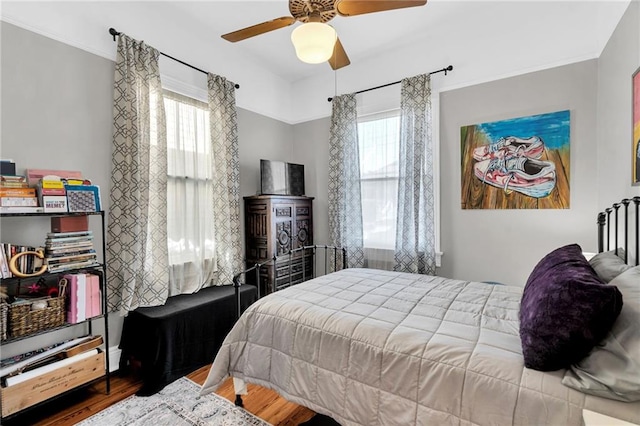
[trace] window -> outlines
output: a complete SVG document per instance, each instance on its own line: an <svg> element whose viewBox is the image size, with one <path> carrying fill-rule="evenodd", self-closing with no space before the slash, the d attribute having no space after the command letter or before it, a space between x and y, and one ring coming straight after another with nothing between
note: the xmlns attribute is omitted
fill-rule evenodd
<svg viewBox="0 0 640 426"><path fill-rule="evenodd" d="M395 249L398 181L399 171L399 140L400 110L394 110L389 112L364 116L358 118L358 129L361 183L364 246L368 248L387 249Z"/></svg>
<svg viewBox="0 0 640 426"><path fill-rule="evenodd" d="M169 91L164 91L164 102L166 118L168 171L167 196L168 215L167 220L168 250L169 262L172 268L172 281L184 289L192 286L196 290L205 282L210 279L215 267L215 257L213 195L213 160L210 139L209 110L207 104Z"/></svg>

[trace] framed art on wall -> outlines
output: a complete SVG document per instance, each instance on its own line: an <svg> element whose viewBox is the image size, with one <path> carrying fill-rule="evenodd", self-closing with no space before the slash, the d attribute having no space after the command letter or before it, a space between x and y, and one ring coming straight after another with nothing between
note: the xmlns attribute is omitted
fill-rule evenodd
<svg viewBox="0 0 640 426"><path fill-rule="evenodd" d="M632 77L632 121L633 125L632 132L633 139L632 142L632 185L640 185L640 68L637 69Z"/></svg>
<svg viewBox="0 0 640 426"><path fill-rule="evenodd" d="M566 209L570 207L570 110L553 112L471 125L461 127L461 208L466 209Z"/></svg>

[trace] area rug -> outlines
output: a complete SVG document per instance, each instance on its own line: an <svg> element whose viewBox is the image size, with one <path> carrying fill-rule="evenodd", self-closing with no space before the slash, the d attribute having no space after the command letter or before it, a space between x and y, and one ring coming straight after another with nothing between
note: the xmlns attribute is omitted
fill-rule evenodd
<svg viewBox="0 0 640 426"><path fill-rule="evenodd" d="M199 396L201 386L186 378L180 378L152 396L142 397L134 395L127 398L77 424L83 426L114 426L118 425L153 426L210 425L223 426L271 426L270 424L242 409L237 407L227 400L213 393Z"/></svg>

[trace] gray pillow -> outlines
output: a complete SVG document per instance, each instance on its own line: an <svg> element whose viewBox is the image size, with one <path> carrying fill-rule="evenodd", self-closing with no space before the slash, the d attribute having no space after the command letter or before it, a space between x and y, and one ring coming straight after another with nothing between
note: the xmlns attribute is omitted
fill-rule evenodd
<svg viewBox="0 0 640 426"><path fill-rule="evenodd" d="M578 363L572 365L565 373L562 384L586 393L606 398L629 402L634 401L640 401L640 266L636 266L624 272L609 283L618 287L623 296L624 303L621 312L613 326L611 331L603 341L593 349L589 355Z"/></svg>
<svg viewBox="0 0 640 426"><path fill-rule="evenodd" d="M600 279L607 283L631 267L624 262L625 250L619 247L618 251L618 255L615 254L615 250L599 253L589 260L590 264L596 272Z"/></svg>

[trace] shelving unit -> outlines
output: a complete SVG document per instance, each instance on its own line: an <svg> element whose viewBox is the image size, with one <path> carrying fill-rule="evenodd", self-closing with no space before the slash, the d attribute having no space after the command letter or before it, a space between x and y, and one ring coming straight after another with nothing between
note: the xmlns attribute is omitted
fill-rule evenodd
<svg viewBox="0 0 640 426"><path fill-rule="evenodd" d="M49 328L22 336L15 337L9 336L0 342L0 347L6 347L20 341L31 339L61 330L73 327L85 327L86 334L92 335L93 321L103 321L104 327L103 339L104 367L104 375L94 372L90 374L86 374L70 387L63 385L58 393L54 388L51 392L51 396L44 400L26 404L22 408L22 403L17 411L5 414L6 408L2 408L2 420L13 417L53 399L90 384L103 378L106 383L106 393L110 394L109 352L108 348L109 334L107 300L108 299L107 288L106 247L106 232L105 215L103 211L98 212L66 213L0 213L0 219L15 217L31 217L44 218L82 216L100 216L101 220L102 250L102 263L88 267L66 270L62 272L51 273L47 272L38 276L23 278L14 277L1 280L2 284L7 286L10 290L26 282L30 283L44 277L58 277L68 273L89 272L97 273L100 277L100 286L102 297L100 302L102 309L102 314L77 323L66 323L60 326ZM0 406L5 407L5 388L3 388ZM78 363L90 368L90 361L79 361ZM97 358L102 359L102 355L98 354Z"/></svg>

